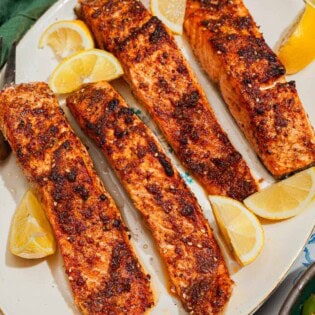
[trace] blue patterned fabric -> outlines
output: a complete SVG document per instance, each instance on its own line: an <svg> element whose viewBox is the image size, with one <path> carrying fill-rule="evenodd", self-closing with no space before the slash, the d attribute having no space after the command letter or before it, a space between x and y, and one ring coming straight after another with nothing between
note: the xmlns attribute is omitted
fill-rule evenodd
<svg viewBox="0 0 315 315"><path fill-rule="evenodd" d="M280 309L287 296L294 285L303 273L315 260L315 230L314 230L306 245L301 253L290 269L287 276L283 281L279 287L257 312L256 311L255 315L278 315Z"/></svg>

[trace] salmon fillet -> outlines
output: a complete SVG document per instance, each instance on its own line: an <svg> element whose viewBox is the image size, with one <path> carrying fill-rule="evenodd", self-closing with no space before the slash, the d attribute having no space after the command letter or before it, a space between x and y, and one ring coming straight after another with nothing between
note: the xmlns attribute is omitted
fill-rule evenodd
<svg viewBox="0 0 315 315"><path fill-rule="evenodd" d="M111 196L107 193L95 171L91 160L86 149L72 130L64 115L63 111L59 106L56 98L45 83L32 83L13 86L0 92L0 126L28 180L37 193L43 205L61 250L66 271L76 302L83 314L103 315L114 314L142 314L153 305L153 297L149 281L149 276L145 274L130 244L127 231L120 214Z"/></svg>
<svg viewBox="0 0 315 315"><path fill-rule="evenodd" d="M217 314L221 313L231 294L232 288L232 282L219 248L209 226L195 197L188 188L178 172L173 166L159 143L150 130L133 112L118 93L106 82L86 85L67 99L67 105L83 130L94 140L110 163L130 196L135 206L141 213L145 219L151 231L158 246L159 251L164 260L170 278L172 291L176 292L186 310L195 314Z"/></svg>
<svg viewBox="0 0 315 315"><path fill-rule="evenodd" d="M268 46L250 14L241 0L219 0L215 1L207 0L188 0L187 4L184 28L194 52L211 79L218 84L224 99L228 106L231 113L265 166L275 177L280 178L313 165L315 160L315 143L314 132L296 91L295 82L286 82L284 75L286 70L275 54Z"/></svg>
<svg viewBox="0 0 315 315"><path fill-rule="evenodd" d="M98 46L111 52L118 58L124 68L125 78L132 88L133 92L145 107L164 134L182 163L199 181L209 194L220 195L226 195L241 200L257 190L256 183L240 153L236 151L218 122L191 68L177 46L174 39L160 20L152 16L138 0L81 0L81 15L90 28L97 41Z"/></svg>

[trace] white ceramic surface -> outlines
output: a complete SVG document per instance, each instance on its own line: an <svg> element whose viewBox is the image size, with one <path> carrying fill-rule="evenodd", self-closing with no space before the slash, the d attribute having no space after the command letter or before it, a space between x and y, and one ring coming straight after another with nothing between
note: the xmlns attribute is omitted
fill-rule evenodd
<svg viewBox="0 0 315 315"><path fill-rule="evenodd" d="M74 305L70 290L63 269L63 262L59 253L47 259L36 261L23 260L11 255L7 247L10 222L16 206L27 188L27 183L16 165L13 155L0 167L0 305L6 315L20 315L24 314L41 315L57 315L79 314ZM247 267L240 268L226 251L217 233L217 229L212 215L210 206L203 191L197 183L179 166L178 161L170 154L172 158L187 182L196 195L217 237L225 255L235 286L226 314L234 315L251 313L262 303L281 281L298 255L312 230L315 220L314 203L300 215L292 219L281 222L264 224L264 228L266 239L263 251L256 261ZM185 314L178 300L167 293L166 280L161 269L161 263L148 232L143 223L141 218L121 189L115 177L97 149L78 129L75 123L69 119L84 143L88 144L97 169L107 188L115 198L131 231L133 243L140 258L148 272L152 275L152 281L158 296L158 302L150 314L157 315L167 315ZM74 18L73 8L76 0L61 0L51 7L24 37L18 46L17 57L17 82L46 81L53 68L57 65L57 61L49 48L39 50L37 46L40 35L47 26L57 20ZM272 179L264 169L229 114L216 88L210 82L195 60L184 38L177 37L177 42L192 65L220 121L233 143L244 156L256 176L264 179L262 186L272 183ZM244 0L264 33L267 41L274 48L281 35L303 8L303 0ZM315 63L292 78L296 80L301 98L313 124L315 120L314 102L315 98ZM114 85L132 107L140 108L139 115L155 132L169 153L169 149L164 139L132 96L129 87L121 79L114 81ZM64 102L61 98L61 104L64 108Z"/></svg>

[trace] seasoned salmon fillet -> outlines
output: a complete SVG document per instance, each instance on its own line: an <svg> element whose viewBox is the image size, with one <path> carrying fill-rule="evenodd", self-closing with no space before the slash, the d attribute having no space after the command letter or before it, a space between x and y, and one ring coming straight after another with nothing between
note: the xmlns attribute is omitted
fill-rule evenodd
<svg viewBox="0 0 315 315"><path fill-rule="evenodd" d="M64 115L63 111L59 106L56 98L45 83L31 83L12 86L0 92L0 125L25 175L41 200L61 250L67 275L76 303L84 314L94 315L123 314L142 314L153 305L153 297L149 281L149 276L145 274L130 244L127 231L120 214L111 196L107 193L95 171L91 160L86 149L72 130Z"/></svg>
<svg viewBox="0 0 315 315"><path fill-rule="evenodd" d="M67 99L67 104L80 126L98 145L112 166L132 200L135 206L141 213L145 219L153 235L160 253L164 260L170 279L172 291L178 295L187 311L197 314L218 314L222 312L231 294L232 282L219 248L209 226L195 197L188 188L178 172L173 166L155 137L148 127L139 119L127 105L120 95L106 82L86 85Z"/></svg>
<svg viewBox="0 0 315 315"><path fill-rule="evenodd" d="M250 14L241 0L219 0L215 1L207 0L188 0L187 4L184 28L194 52L211 79L218 84L224 99L228 106L231 113L265 166L275 177L280 178L313 165L315 160L315 143L314 132L296 91L294 82L286 82L284 75L286 70L275 54L268 46Z"/></svg>
<svg viewBox="0 0 315 315"><path fill-rule="evenodd" d="M98 46L111 52L118 58L124 68L125 78L132 88L133 92L145 107L164 134L182 163L199 181L209 194L220 195L226 195L241 200L257 190L256 183L240 153L236 151L218 122L208 102L206 97L191 68L177 46L174 39L160 20L152 16L139 0L81 0L81 15L92 31L97 41Z"/></svg>

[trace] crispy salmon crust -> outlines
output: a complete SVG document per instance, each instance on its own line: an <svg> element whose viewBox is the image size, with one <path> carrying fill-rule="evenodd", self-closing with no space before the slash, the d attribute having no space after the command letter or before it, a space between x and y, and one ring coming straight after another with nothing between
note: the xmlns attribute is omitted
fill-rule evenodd
<svg viewBox="0 0 315 315"><path fill-rule="evenodd" d="M64 115L63 111L59 106L56 98L45 83L31 83L13 86L0 92L0 127L7 138L21 168L40 198L52 227L61 250L66 270L76 303L84 314L129 314L142 314L153 305L153 297L149 281L149 276L145 274L137 259L128 239L128 235L120 214L111 196L107 193L95 171L91 160L86 149L72 130Z"/></svg>
<svg viewBox="0 0 315 315"><path fill-rule="evenodd" d="M154 237L167 268L173 290L177 293L187 311L197 314L218 314L222 312L231 294L232 288L232 282L219 248L209 226L195 197L188 188L178 172L173 166L150 129L135 115L122 98L107 82L86 85L67 99L67 105L83 130L91 137L100 148L117 174L136 207L144 217Z"/></svg>
<svg viewBox="0 0 315 315"><path fill-rule="evenodd" d="M93 33L100 48L111 51L120 61L125 71L125 78L130 85L134 93L143 104L163 132L184 166L197 178L209 194L220 195L226 195L241 200L257 190L256 183L240 153L235 150L225 133L220 126L193 72L177 46L174 39L163 24L157 18L152 16L140 2L135 0L95 0L89 1L81 0L81 14Z"/></svg>
<svg viewBox="0 0 315 315"><path fill-rule="evenodd" d="M184 28L194 52L211 79L218 84L231 113L265 166L275 177L280 178L313 165L315 161L315 141L314 132L296 91L294 82L285 82L285 69L275 54L268 46L250 14L241 0L220 0L216 1L208 0L188 0L187 4Z"/></svg>

